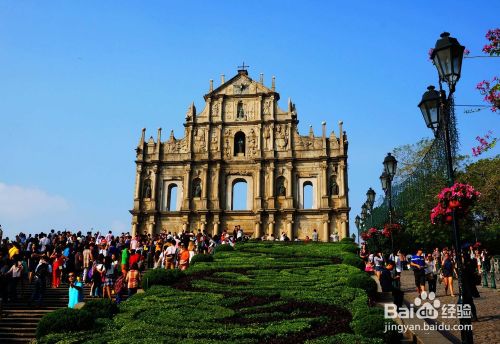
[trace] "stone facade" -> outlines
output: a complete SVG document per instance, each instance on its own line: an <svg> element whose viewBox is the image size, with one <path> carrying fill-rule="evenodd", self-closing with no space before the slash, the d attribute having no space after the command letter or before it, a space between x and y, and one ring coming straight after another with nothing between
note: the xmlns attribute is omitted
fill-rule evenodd
<svg viewBox="0 0 500 344"><path fill-rule="evenodd" d="M204 96L205 108L198 114L193 103L189 108L185 118L183 138L177 139L172 131L167 141L162 141L160 128L155 142L152 136L146 141L144 128L136 152L137 165L132 218L132 232L158 233L162 231L205 230L212 234L219 234L225 228L231 229L238 223L246 233L256 237L272 233L277 237L284 231L292 239L310 237L313 229L317 229L320 240L325 241L336 232L341 239L349 235L349 217L347 163L347 137L339 121L339 132L326 135L326 123L322 122L322 136L315 136L311 128L308 136L299 135L297 114L295 104L289 99L286 112L278 107L279 94L275 90L274 76L271 88L264 86L262 74L259 82L252 80L246 70L239 70L237 75L226 82L222 76L221 86L215 89L211 80L209 93ZM246 183L246 210L233 210L233 186L239 182ZM305 187L312 189L312 208L304 209Z"/></svg>

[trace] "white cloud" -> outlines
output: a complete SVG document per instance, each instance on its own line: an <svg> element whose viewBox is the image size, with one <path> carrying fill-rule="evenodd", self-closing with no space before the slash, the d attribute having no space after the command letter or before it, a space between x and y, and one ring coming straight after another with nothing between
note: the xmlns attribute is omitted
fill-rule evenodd
<svg viewBox="0 0 500 344"><path fill-rule="evenodd" d="M70 208L69 202L63 197L56 195L51 195L41 189L25 187L16 185L8 185L0 182L0 218L6 222L17 223L40 216L46 217L68 211Z"/></svg>

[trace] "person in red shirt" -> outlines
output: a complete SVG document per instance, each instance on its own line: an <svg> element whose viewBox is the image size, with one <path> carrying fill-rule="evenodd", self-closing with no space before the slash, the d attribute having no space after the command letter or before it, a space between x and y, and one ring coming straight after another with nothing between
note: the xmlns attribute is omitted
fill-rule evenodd
<svg viewBox="0 0 500 344"><path fill-rule="evenodd" d="M129 264L127 264L131 267L134 263L137 264L138 264L140 258L140 254L135 251L136 250L132 250L134 249L130 250Z"/></svg>

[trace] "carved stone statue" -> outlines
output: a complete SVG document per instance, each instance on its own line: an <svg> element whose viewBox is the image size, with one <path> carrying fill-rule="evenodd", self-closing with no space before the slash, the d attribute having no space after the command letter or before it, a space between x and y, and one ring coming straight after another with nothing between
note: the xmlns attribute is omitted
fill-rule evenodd
<svg viewBox="0 0 500 344"><path fill-rule="evenodd" d="M201 180L199 179L195 179L193 183L193 197L201 197L201 191L202 193L201 184Z"/></svg>
<svg viewBox="0 0 500 344"><path fill-rule="evenodd" d="M205 134L203 129L196 129L195 134L194 132L195 137L195 141L196 147L195 146L196 151L201 152L205 152L206 150Z"/></svg>
<svg viewBox="0 0 500 344"><path fill-rule="evenodd" d="M286 196L286 188L284 184L285 181L284 178L280 177L282 178L278 178L278 187L277 185L278 196Z"/></svg>
<svg viewBox="0 0 500 344"><path fill-rule="evenodd" d="M144 191L143 198L151 198L152 196L151 180L149 178L144 181Z"/></svg>
<svg viewBox="0 0 500 344"><path fill-rule="evenodd" d="M276 142L278 146L281 150L285 150L288 144L288 134L287 127L283 125L279 125L276 130Z"/></svg>
<svg viewBox="0 0 500 344"><path fill-rule="evenodd" d="M245 142L244 141L244 137L242 136L241 135L238 139L237 144L237 152L235 153L245 153L244 146Z"/></svg>
<svg viewBox="0 0 500 344"><path fill-rule="evenodd" d="M339 194L339 190L338 185L334 177L333 176L330 180L329 186L329 190L330 196L338 195Z"/></svg>
<svg viewBox="0 0 500 344"><path fill-rule="evenodd" d="M244 119L245 117L244 107L242 102L239 102L237 108L237 119Z"/></svg>

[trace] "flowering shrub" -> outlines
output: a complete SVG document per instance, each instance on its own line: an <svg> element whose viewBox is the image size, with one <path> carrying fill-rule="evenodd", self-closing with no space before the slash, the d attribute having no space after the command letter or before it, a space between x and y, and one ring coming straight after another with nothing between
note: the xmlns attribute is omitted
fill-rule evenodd
<svg viewBox="0 0 500 344"><path fill-rule="evenodd" d="M490 81L484 80L477 84L476 88L479 90L480 94L484 96L484 100L492 105L490 110L495 113L500 107L500 78L496 76Z"/></svg>
<svg viewBox="0 0 500 344"><path fill-rule="evenodd" d="M454 185L448 188L444 188L437 196L438 200L438 204L431 211L431 222L434 224L441 222L442 223L450 223L452 220L452 213L454 209L456 215L465 215L470 207L478 200L480 193L474 189L471 185L459 183L455 183Z"/></svg>
<svg viewBox="0 0 500 344"><path fill-rule="evenodd" d="M478 156L484 152L492 148L496 145L497 139L498 138L493 138L489 143L488 141L493 133L492 131L488 131L488 133L483 137L477 136L476 139L480 144L479 146L475 147L472 148L472 150L473 156L477 157Z"/></svg>
<svg viewBox="0 0 500 344"><path fill-rule="evenodd" d="M482 50L484 52L490 55L491 56L496 55L500 55L500 28L495 28L497 29L488 30L485 37L491 43L486 45L485 45Z"/></svg>

